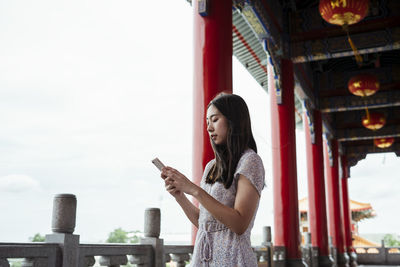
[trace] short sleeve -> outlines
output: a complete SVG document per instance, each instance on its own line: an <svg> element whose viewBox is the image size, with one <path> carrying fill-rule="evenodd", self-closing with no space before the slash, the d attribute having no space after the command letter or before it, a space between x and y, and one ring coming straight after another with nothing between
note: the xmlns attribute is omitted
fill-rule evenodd
<svg viewBox="0 0 400 267"><path fill-rule="evenodd" d="M260 196L265 184L265 172L262 161L259 155L254 152L243 156L240 160L237 167L234 178L238 180L239 174L240 174L247 178L253 185L256 189Z"/></svg>

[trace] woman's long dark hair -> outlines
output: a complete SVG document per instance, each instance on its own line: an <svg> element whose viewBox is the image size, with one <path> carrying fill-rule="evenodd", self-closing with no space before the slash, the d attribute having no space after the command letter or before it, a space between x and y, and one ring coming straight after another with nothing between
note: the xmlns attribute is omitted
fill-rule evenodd
<svg viewBox="0 0 400 267"><path fill-rule="evenodd" d="M257 152L257 147L252 133L250 117L248 108L244 100L240 96L233 94L220 94L209 103L208 108L212 105L216 107L223 116L225 116L228 122L228 127L226 144L222 145L216 145L212 139L211 142L215 156L216 161L207 176L206 183L222 182L227 190L231 185L233 181L235 171L240 158L244 151L248 148L250 148Z"/></svg>

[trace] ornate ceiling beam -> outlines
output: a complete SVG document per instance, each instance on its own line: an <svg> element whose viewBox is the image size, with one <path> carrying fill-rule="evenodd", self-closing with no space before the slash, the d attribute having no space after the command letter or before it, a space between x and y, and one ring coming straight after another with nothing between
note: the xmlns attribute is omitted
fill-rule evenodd
<svg viewBox="0 0 400 267"><path fill-rule="evenodd" d="M346 87L342 87L340 88L329 88L329 90L320 90L319 93L319 97L322 98L336 97L343 96L348 96L349 94L349 89ZM378 93L386 91L399 90L400 90L400 82L397 81L395 82L381 84ZM384 68L377 68L373 69L368 69L364 71L367 72L378 73L382 70L386 70L386 73L391 72L391 69L387 68L383 69ZM342 76L346 75L346 73L341 73ZM353 75L349 75L347 76L351 76Z"/></svg>
<svg viewBox="0 0 400 267"><path fill-rule="evenodd" d="M358 96L334 97L324 98L320 99L320 108L321 112L336 112L345 111L360 110L365 109L366 104L369 109L382 108L397 106L400 106L400 90L389 91L379 92L369 97L362 98Z"/></svg>
<svg viewBox="0 0 400 267"><path fill-rule="evenodd" d="M291 57L293 62L297 63L345 57L355 55L349 44L347 38L347 34L335 37L328 37L321 39L311 40L299 42L292 42L291 47ZM388 29L384 29L372 32L366 33L352 34L351 37L357 48L360 54L365 54L389 51L400 49L400 26Z"/></svg>
<svg viewBox="0 0 400 267"><path fill-rule="evenodd" d="M295 78L297 82L295 86L296 93L301 99L305 100L309 100L312 107L315 108L317 107L315 97L313 93L314 89L313 74L309 66L305 66L302 64L294 64L294 70Z"/></svg>
<svg viewBox="0 0 400 267"><path fill-rule="evenodd" d="M400 125L395 125L393 126L386 126L381 129L374 131L365 128L349 129L345 129L337 130L337 134L336 136L338 141L344 141L365 140L377 138L398 137L400 137Z"/></svg>
<svg viewBox="0 0 400 267"><path fill-rule="evenodd" d="M391 146L387 148L381 149L383 148L378 148L373 145L373 142L371 142L371 144L367 146L366 145L362 146L346 146L346 154L349 155L367 154L374 153L387 153L391 152L398 153L400 152L400 145L399 143L395 143Z"/></svg>
<svg viewBox="0 0 400 267"><path fill-rule="evenodd" d="M334 138L335 135L336 137L336 133L334 129L328 121L326 117L322 114L322 119L323 133L328 136L330 137L328 138Z"/></svg>
<svg viewBox="0 0 400 267"><path fill-rule="evenodd" d="M380 18L372 20L368 20L362 21L356 24L349 26L349 32L351 35L356 34L368 32L384 30L390 28L400 27L400 16L394 16L387 18ZM302 42L329 38L334 37L345 36L346 34L341 26L330 26L332 27L318 29L305 32L301 32L295 33L291 35L291 42Z"/></svg>

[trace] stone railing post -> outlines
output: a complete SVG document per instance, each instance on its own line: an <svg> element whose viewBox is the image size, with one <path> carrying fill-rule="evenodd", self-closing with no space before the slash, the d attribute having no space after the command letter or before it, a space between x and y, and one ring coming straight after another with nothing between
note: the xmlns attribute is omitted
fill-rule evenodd
<svg viewBox="0 0 400 267"><path fill-rule="evenodd" d="M163 239L159 238L160 234L161 216L160 209L156 208L149 208L145 210L144 227L144 238L141 237L140 244L152 245L154 254L153 255L153 260L150 266L161 267L165 266L165 261L164 248Z"/></svg>
<svg viewBox="0 0 400 267"><path fill-rule="evenodd" d="M177 267L185 267L186 265L186 261L189 261L190 259L190 255L188 254L171 254L171 260L175 263Z"/></svg>
<svg viewBox="0 0 400 267"><path fill-rule="evenodd" d="M313 266L313 256L312 243L311 234L310 232L306 232L305 234L304 232L304 246L302 250L303 250L303 262L304 260L307 264L307 266Z"/></svg>
<svg viewBox="0 0 400 267"><path fill-rule="evenodd" d="M305 234L304 232L304 240L305 246L310 247L311 247L312 243L311 234L310 232L306 232Z"/></svg>
<svg viewBox="0 0 400 267"><path fill-rule="evenodd" d="M272 241L271 231L271 227L269 226L265 226L263 227L262 236L263 236L262 243L263 246L270 246Z"/></svg>
<svg viewBox="0 0 400 267"><path fill-rule="evenodd" d="M73 233L75 228L76 218L76 213L77 201L75 195L71 194L59 194L55 195L53 203L52 226L52 234L46 235L45 242L48 243L56 243L60 245L62 252L62 267L77 267L79 260L79 235L74 235Z"/></svg>

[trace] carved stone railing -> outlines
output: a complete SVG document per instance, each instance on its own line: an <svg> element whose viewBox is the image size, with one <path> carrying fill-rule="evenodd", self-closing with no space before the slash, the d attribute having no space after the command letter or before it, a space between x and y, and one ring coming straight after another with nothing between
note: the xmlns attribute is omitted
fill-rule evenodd
<svg viewBox="0 0 400 267"><path fill-rule="evenodd" d="M126 265L128 261L133 264L137 264L139 266L149 266L152 261L152 246L150 245L132 244L128 245L124 244L81 244L79 247L79 265L77 265L81 267L92 266L96 263L95 256L100 256L99 261L100 266L115 266Z"/></svg>
<svg viewBox="0 0 400 267"><path fill-rule="evenodd" d="M191 258L191 254L193 253L193 246L185 246L165 245L164 248L165 261L167 262L171 261L175 262L177 267L182 267L186 266L186 262L189 262Z"/></svg>
<svg viewBox="0 0 400 267"><path fill-rule="evenodd" d="M22 259L21 267L88 267L96 264L101 266L118 267L129 263L139 266L165 267L166 262L173 262L175 266L184 266L190 261L194 246L184 246L164 245L164 241L160 237L160 210L155 208L145 209L144 237L140 239L140 244L80 244L78 235L74 234L76 215L76 196L69 194L55 195L53 206L52 225L52 234L46 235L45 242L39 243L0 243L0 267L10 267L12 262L16 259ZM271 240L271 227L263 227L263 240L261 246L252 247L260 266L286 266L286 251L280 247L273 247ZM377 264L400 265L400 247L383 247L369 248L356 248L358 264ZM311 238L308 234L305 239L306 243L302 249L304 262L310 266L316 266L318 255L316 249L311 246Z"/></svg>
<svg viewBox="0 0 400 267"><path fill-rule="evenodd" d="M145 210L145 218L144 237L140 239L140 244L80 244L78 235L73 234L75 228L76 216L76 196L69 194L61 194L55 196L53 204L52 227L52 234L46 235L44 243L0 243L0 267L10 267L10 263L15 259L23 259L21 265L23 267L86 267L95 265L97 260L97 265L115 267L125 265L129 262L137 266L154 266L158 267L165 266L165 262L174 262L176 266L184 266L185 262L189 261L193 250L193 246L164 246L163 239L159 239L160 231L160 210L152 208Z"/></svg>
<svg viewBox="0 0 400 267"><path fill-rule="evenodd" d="M385 265L400 265L400 247L387 247L381 246L383 247L357 247L355 248L357 255L357 262L360 264L366 264L371 265L376 264Z"/></svg>
<svg viewBox="0 0 400 267"><path fill-rule="evenodd" d="M56 244L34 243L0 243L0 267L9 267L10 265L8 259L23 258L22 266L60 266L61 255L61 251L60 247Z"/></svg>
<svg viewBox="0 0 400 267"><path fill-rule="evenodd" d="M80 244L79 235L74 234L76 219L76 208L77 204L76 197L71 194L61 194L55 196L53 204L52 225L52 234L46 235L45 242L23 243L0 243L0 267L10 267L12 262L16 259L22 259L21 267L87 267L97 265L104 266L117 267L128 264L128 262L137 266L153 266L158 267L165 266L167 262L172 262L176 266L185 266L190 261L193 250L193 246L186 246L164 245L163 239L159 239L160 233L160 210L155 208L145 209L144 237L140 239L140 244ZM271 266L272 258L272 254L271 231L270 227L264 227L263 232L263 241L261 245L253 248L259 262L259 266Z"/></svg>

